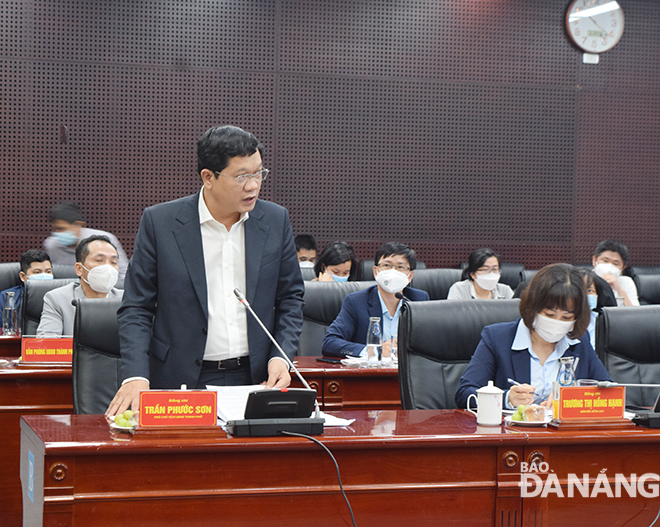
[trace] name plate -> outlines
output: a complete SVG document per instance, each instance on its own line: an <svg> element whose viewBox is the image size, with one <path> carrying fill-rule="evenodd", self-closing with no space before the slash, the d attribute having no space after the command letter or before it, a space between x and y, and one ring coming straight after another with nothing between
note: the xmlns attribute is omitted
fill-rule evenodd
<svg viewBox="0 0 660 527"><path fill-rule="evenodd" d="M21 344L22 348L21 357L21 362L35 362L68 363L72 363L72 352L73 338L23 338Z"/></svg>
<svg viewBox="0 0 660 527"><path fill-rule="evenodd" d="M607 388L583 387L561 387L557 418L561 421L576 419L581 420L623 419L625 404L625 386Z"/></svg>
<svg viewBox="0 0 660 527"><path fill-rule="evenodd" d="M196 390L174 390L170 391L158 390L140 391L140 409L139 428L158 427L188 427L215 426L217 422L217 395L216 391Z"/></svg>

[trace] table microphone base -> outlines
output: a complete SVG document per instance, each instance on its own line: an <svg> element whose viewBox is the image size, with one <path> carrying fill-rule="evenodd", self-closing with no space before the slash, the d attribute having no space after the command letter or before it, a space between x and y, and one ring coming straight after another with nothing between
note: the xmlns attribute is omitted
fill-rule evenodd
<svg viewBox="0 0 660 527"><path fill-rule="evenodd" d="M652 412L648 413L639 413L632 418L632 420L636 425L645 427L650 428L660 428L660 413L655 413Z"/></svg>
<svg viewBox="0 0 660 527"><path fill-rule="evenodd" d="M278 418L248 419L228 421L226 425L226 429L231 435L239 437L263 437L280 435L282 431L298 433L309 435L322 435L325 418L308 417L310 418Z"/></svg>

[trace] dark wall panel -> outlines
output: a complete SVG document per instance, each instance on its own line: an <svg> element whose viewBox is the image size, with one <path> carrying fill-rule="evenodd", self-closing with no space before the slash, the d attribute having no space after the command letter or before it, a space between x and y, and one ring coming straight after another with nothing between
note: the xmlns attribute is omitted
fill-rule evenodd
<svg viewBox="0 0 660 527"><path fill-rule="evenodd" d="M314 233L321 242L347 238L361 257L371 257L383 240L399 239L410 243L430 266L457 266L476 247L491 246L509 260L534 269L553 261L588 261L595 243L610 236L628 243L636 265L660 263L660 232L657 212L660 159L660 41L654 28L660 17L660 1L622 0L627 27L622 41L595 65L581 64L581 53L568 42L563 26L567 0L409 0L293 0L91 1L0 0L0 108L1 260L16 260L24 249L39 245L48 232L48 211L55 202L72 199L81 205L91 226L113 231L130 251L143 207L194 192L201 186L195 171L195 141L207 127L228 122L253 131L266 147L265 165L274 170L261 194L289 208L294 231Z"/></svg>

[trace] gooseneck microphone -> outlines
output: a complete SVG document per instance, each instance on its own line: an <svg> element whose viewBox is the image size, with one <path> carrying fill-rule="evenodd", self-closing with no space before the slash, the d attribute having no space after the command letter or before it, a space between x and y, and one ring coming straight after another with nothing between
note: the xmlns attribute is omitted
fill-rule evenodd
<svg viewBox="0 0 660 527"><path fill-rule="evenodd" d="M290 368L294 371L298 378L306 389L312 390L312 389L300 373L297 368L289 358L257 315L253 310L243 293L236 287L233 292L240 303L249 311L260 326L270 339L287 363ZM314 401L315 407L315 418L321 418L318 402L315 397Z"/></svg>
<svg viewBox="0 0 660 527"><path fill-rule="evenodd" d="M409 300L402 292L397 292L396 294L395 292L395 297L400 300L403 300L405 304L405 302L410 302L410 298Z"/></svg>
<svg viewBox="0 0 660 527"><path fill-rule="evenodd" d="M641 384L621 383L609 381L598 381L598 388L607 388L623 386L628 387L633 387L660 388L660 384Z"/></svg>

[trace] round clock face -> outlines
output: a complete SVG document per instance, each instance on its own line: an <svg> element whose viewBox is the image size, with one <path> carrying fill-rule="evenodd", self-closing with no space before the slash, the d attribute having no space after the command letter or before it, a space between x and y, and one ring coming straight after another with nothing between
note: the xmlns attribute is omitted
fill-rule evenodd
<svg viewBox="0 0 660 527"><path fill-rule="evenodd" d="M566 20L566 25L569 37L574 41L577 46L589 53L601 53L612 49L618 42L622 36L624 28L624 17L622 9L615 0L574 0L567 11Z"/></svg>

